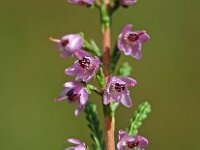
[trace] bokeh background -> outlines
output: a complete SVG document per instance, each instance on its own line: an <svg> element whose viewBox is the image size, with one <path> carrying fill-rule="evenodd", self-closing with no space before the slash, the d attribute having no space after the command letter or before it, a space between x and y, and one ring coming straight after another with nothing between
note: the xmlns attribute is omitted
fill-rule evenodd
<svg viewBox="0 0 200 150"><path fill-rule="evenodd" d="M66 138L73 137L79 138L89 144L91 143L89 136L89 132L84 117L84 113L79 117L74 117L74 110L75 106L69 105L65 102L56 104L52 101L61 92L63 83L73 79L73 77L67 77L64 73L64 69L73 63L74 59L62 59L58 58L59 52L55 50L54 45L48 41L48 36L60 37L65 34L73 33L77 33L81 31L85 32L86 36L95 40L101 46L101 34L99 22L99 14L97 10L88 8L70 5L63 0L36 0L32 1L22 0L0 0L0 70L0 150L61 150L70 145L64 141ZM128 121L136 107L138 105L144 101L150 101L153 111L140 129L140 133L148 138L150 142L147 150L199 150L200 130L200 99L200 82L199 57L200 53L199 46L200 22L199 15L200 1L196 0L170 0L166 1L162 0L140 0L136 5L127 9L120 8L118 12L114 15L112 27L112 44L116 41L118 35L121 29L125 24L130 23L134 24L135 29L145 29L151 36L151 40L143 46L143 59L139 61L123 56L120 61L129 61L133 68L132 76L138 81L138 85L131 89L134 102L134 107L131 109L127 109L122 106L117 110L116 125L117 130L126 128ZM102 100L94 94L89 98L100 106ZM98 107L99 115L102 116L101 107Z"/></svg>

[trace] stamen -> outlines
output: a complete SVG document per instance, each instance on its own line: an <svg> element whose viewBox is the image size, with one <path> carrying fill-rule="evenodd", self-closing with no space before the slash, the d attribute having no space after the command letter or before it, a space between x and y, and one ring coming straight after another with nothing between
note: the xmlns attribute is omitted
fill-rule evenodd
<svg viewBox="0 0 200 150"><path fill-rule="evenodd" d="M86 57L82 58L84 59L78 61L79 66L81 66L83 68L89 69L91 65L90 64L90 59L89 59Z"/></svg>
<svg viewBox="0 0 200 150"><path fill-rule="evenodd" d="M51 41L49 42L60 43L61 40L60 39L56 39L52 37L48 37L50 38L47 40Z"/></svg>
<svg viewBox="0 0 200 150"><path fill-rule="evenodd" d="M134 41L138 40L139 36L138 34L134 33L130 33L127 38L129 38L127 39L131 42L135 42Z"/></svg>
<svg viewBox="0 0 200 150"><path fill-rule="evenodd" d="M126 89L125 84L121 84L117 83L115 85L115 91L120 92L124 91Z"/></svg>
<svg viewBox="0 0 200 150"><path fill-rule="evenodd" d="M139 145L139 141L137 140L133 141L127 141L127 147L130 148L137 147Z"/></svg>
<svg viewBox="0 0 200 150"><path fill-rule="evenodd" d="M67 39L65 40L61 40L61 44L64 48L68 43L69 45L69 40Z"/></svg>
<svg viewBox="0 0 200 150"><path fill-rule="evenodd" d="M74 94L74 89L71 90L65 95L68 96L68 100L71 102L74 102L79 99L80 95L78 94Z"/></svg>

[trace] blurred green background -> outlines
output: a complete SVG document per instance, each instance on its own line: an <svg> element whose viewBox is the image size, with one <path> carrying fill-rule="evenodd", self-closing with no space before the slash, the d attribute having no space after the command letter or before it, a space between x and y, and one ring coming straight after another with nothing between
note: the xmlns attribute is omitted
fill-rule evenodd
<svg viewBox="0 0 200 150"><path fill-rule="evenodd" d="M59 52L55 50L54 45L48 41L48 36L60 37L65 34L76 33L81 31L85 32L87 37L95 39L100 46L101 42L101 34L99 22L99 14L97 10L88 8L70 5L63 0L36 0L32 1L22 0L0 0L0 41L1 45L0 64L0 150L63 150L65 146L69 146L64 140L70 137L79 138L87 143L91 143L83 112L80 117L74 117L74 110L75 106L69 105L65 102L56 104L52 101L61 92L63 83L73 79L73 77L67 77L64 73L64 69L73 63L74 59L62 59L58 58ZM152 104L153 111L140 129L140 133L148 138L150 142L147 150L196 150L200 149L199 141L200 139L200 102L199 98L200 94L199 88L200 84L199 56L200 52L198 43L200 38L200 20L199 15L200 1L196 0L170 0L166 1L162 0L140 0L136 5L127 9L121 9L114 15L112 27L112 44L116 41L118 35L124 25L128 23L133 23L136 29L145 29L151 36L151 40L143 46L143 59L139 61L123 56L120 61L128 60L133 67L133 72L132 77L138 81L138 85L131 89L134 102L134 107L131 109L127 109L122 106L117 110L116 125L117 130L126 128L129 119L132 115L137 105L147 100ZM101 100L96 94L89 98L94 101L100 106ZM101 107L98 108L99 113L102 117Z"/></svg>

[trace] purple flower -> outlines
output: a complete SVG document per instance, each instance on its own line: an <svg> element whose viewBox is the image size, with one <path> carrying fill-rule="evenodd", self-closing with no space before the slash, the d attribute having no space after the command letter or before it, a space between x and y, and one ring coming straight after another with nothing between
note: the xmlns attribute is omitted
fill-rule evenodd
<svg viewBox="0 0 200 150"><path fill-rule="evenodd" d="M58 44L56 45L57 49L63 52L64 53L60 54L60 57L64 58L66 57L70 57L74 56L74 54L77 50L81 49L82 45L83 45L83 41L82 37L78 34L69 34L64 36L60 39L55 39L51 37L50 36L49 40Z"/></svg>
<svg viewBox="0 0 200 150"><path fill-rule="evenodd" d="M92 78L98 70L100 63L100 61L98 57L92 57L89 53L82 50L80 50L75 53L76 57L77 56L79 60L75 61L74 65L66 69L65 72L67 75L71 75L76 76L76 80L81 79L85 82L87 82L92 79Z"/></svg>
<svg viewBox="0 0 200 150"><path fill-rule="evenodd" d="M65 89L63 91L59 96L59 97L54 100L55 102L59 102L67 99L69 103L77 103L77 109L75 110L75 114L76 116L79 115L82 110L83 110L88 99L88 93L87 89L82 86L81 83L80 83L76 81L71 81L73 82L66 82L64 85Z"/></svg>
<svg viewBox="0 0 200 150"><path fill-rule="evenodd" d="M96 1L94 0L68 0L69 3L76 4L84 6L90 6Z"/></svg>
<svg viewBox="0 0 200 150"><path fill-rule="evenodd" d="M120 4L125 7L130 6L128 5L133 5L138 1L136 0L120 0Z"/></svg>
<svg viewBox="0 0 200 150"><path fill-rule="evenodd" d="M125 53L125 55L130 55L136 59L141 59L142 57L141 48L142 44L150 39L149 35L144 31L131 31L131 29L133 25L129 24L123 28L123 29L120 35L119 36L117 46L119 50Z"/></svg>
<svg viewBox="0 0 200 150"><path fill-rule="evenodd" d="M121 77L111 76L113 77L109 77L106 88L104 92L104 104L106 105L112 101L113 99L116 102L121 102L124 106L129 107L133 106L132 105L132 101L129 95L130 95L129 91L128 90L128 86L134 86L136 85L136 81L133 79L129 77Z"/></svg>
<svg viewBox="0 0 200 150"><path fill-rule="evenodd" d="M73 138L67 140L67 141L76 145L76 147L73 147L65 148L65 150L87 150L87 148L86 144L77 139L71 139Z"/></svg>
<svg viewBox="0 0 200 150"><path fill-rule="evenodd" d="M138 135L134 136L132 136L128 135L125 131L120 130L118 135L119 137L119 141L117 145L117 149L120 150L132 150L134 148L141 148L139 149L144 150L145 146L148 144L148 140L147 139L143 137Z"/></svg>

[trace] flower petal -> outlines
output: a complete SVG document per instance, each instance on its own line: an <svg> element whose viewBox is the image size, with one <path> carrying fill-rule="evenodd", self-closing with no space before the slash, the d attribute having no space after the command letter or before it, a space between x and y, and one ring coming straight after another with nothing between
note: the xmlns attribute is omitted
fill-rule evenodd
<svg viewBox="0 0 200 150"><path fill-rule="evenodd" d="M140 142L138 146L138 147L143 148L147 145L148 145L148 140L145 138L141 136L138 136Z"/></svg>
<svg viewBox="0 0 200 150"><path fill-rule="evenodd" d="M84 106L80 106L80 104L75 111L74 114L75 112L75 116L79 116L80 114L84 108Z"/></svg>
<svg viewBox="0 0 200 150"><path fill-rule="evenodd" d="M120 0L120 4L124 6L133 5L138 1L136 0Z"/></svg>
<svg viewBox="0 0 200 150"><path fill-rule="evenodd" d="M66 82L64 85L64 87L72 88L79 87L79 86L82 87L81 83L80 83L76 81L72 81L70 82Z"/></svg>
<svg viewBox="0 0 200 150"><path fill-rule="evenodd" d="M128 135L125 131L121 130L120 129L118 135L120 141L123 137L124 137Z"/></svg>
<svg viewBox="0 0 200 150"><path fill-rule="evenodd" d="M58 98L54 99L54 103L55 101L56 103L64 100L68 98L67 97L66 94L72 89L69 88L65 88L60 94Z"/></svg>
<svg viewBox="0 0 200 150"><path fill-rule="evenodd" d="M68 142L79 145L79 144L83 144L82 143L80 140L72 138L66 140L68 141Z"/></svg>
<svg viewBox="0 0 200 150"><path fill-rule="evenodd" d="M129 108L132 107L132 101L129 95L127 95L123 94L121 98L121 103L125 106Z"/></svg>
<svg viewBox="0 0 200 150"><path fill-rule="evenodd" d="M68 147L70 148L65 148L65 150L74 150L76 148L72 147Z"/></svg>
<svg viewBox="0 0 200 150"><path fill-rule="evenodd" d="M76 146L74 150L86 150L86 148L82 145L78 145L77 148Z"/></svg>
<svg viewBox="0 0 200 150"><path fill-rule="evenodd" d="M150 38L150 36L146 33L143 34L139 36L139 41L140 39L141 43L147 42Z"/></svg>
<svg viewBox="0 0 200 150"><path fill-rule="evenodd" d="M69 67L65 69L65 74L70 75L75 75L77 72L77 70L75 70L75 65L70 67Z"/></svg>
<svg viewBox="0 0 200 150"><path fill-rule="evenodd" d="M78 57L78 59L81 59L88 56L91 57L91 56L88 52L81 50L79 50L75 52L76 57Z"/></svg>
<svg viewBox="0 0 200 150"><path fill-rule="evenodd" d="M126 82L126 85L129 86L135 86L137 83L137 81L129 77L118 77L125 82Z"/></svg>
<svg viewBox="0 0 200 150"><path fill-rule="evenodd" d="M127 24L122 30L122 32L123 34L129 31L130 31L133 26L132 24Z"/></svg>
<svg viewBox="0 0 200 150"><path fill-rule="evenodd" d="M85 105L88 99L88 92L86 88L83 88L81 92L80 100L80 104L83 105Z"/></svg>
<svg viewBox="0 0 200 150"><path fill-rule="evenodd" d="M67 46L70 50L72 49L75 50L73 51L78 50L82 47L83 43L82 37L78 34L72 34L68 36L68 37L70 41L68 45Z"/></svg>
<svg viewBox="0 0 200 150"><path fill-rule="evenodd" d="M142 58L141 47L142 46L140 42L138 40L137 43L136 41L132 47L132 51L131 56L138 60Z"/></svg>
<svg viewBox="0 0 200 150"><path fill-rule="evenodd" d="M106 105L110 103L111 99L110 95L105 91L103 97L103 103Z"/></svg>

